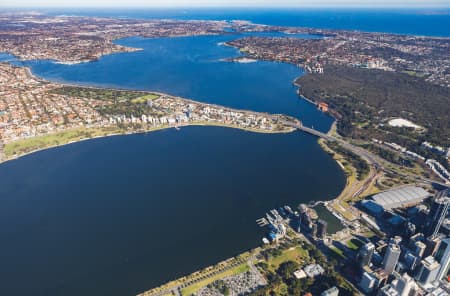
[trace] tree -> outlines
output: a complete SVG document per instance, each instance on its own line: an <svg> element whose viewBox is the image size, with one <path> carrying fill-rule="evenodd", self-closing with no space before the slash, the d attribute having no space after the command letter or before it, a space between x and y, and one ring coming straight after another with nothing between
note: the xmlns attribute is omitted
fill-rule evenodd
<svg viewBox="0 0 450 296"><path fill-rule="evenodd" d="M277 270L277 274L279 275L285 280L290 278L295 270L297 270L299 266L298 263L292 261L289 261L282 263Z"/></svg>

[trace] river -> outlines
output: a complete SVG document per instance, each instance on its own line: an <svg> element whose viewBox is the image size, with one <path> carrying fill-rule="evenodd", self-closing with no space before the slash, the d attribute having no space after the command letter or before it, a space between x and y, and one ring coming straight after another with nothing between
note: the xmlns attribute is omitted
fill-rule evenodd
<svg viewBox="0 0 450 296"><path fill-rule="evenodd" d="M345 176L333 159L320 149L315 137L298 132L283 134L260 134L218 127L185 127L179 131L172 129L137 135L117 136L86 141L39 152L0 165L0 217L1 295L132 295L259 245L263 234L254 221L272 208L287 204L293 207L314 200L328 200L338 195L345 184ZM257 111L288 114L299 118L307 125L326 132L333 119L320 112L312 104L298 98L292 80L304 72L293 65L269 62L240 63L224 62L225 58L239 55L238 50L220 44L237 36L228 35L153 39L135 38L122 39L117 43L144 49L136 52L107 55L94 62L71 65L56 64L50 61L10 62L31 67L34 74L52 81L99 86L160 91L204 102Z"/></svg>

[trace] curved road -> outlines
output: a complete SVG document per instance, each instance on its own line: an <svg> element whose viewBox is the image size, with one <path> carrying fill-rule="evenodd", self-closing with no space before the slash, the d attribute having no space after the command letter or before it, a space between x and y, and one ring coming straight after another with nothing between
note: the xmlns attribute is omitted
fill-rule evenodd
<svg viewBox="0 0 450 296"><path fill-rule="evenodd" d="M374 166L377 171L384 171L403 176L415 179L416 181L423 182L430 184L439 184L445 186L445 185L434 180L417 176L416 175L404 174L388 169L382 164L387 163L378 156L360 147L354 145L344 140L319 131L312 128L305 127L301 124L291 122L287 121L284 121L283 124L297 129L312 135L325 139L326 141L335 142L339 143L342 147L358 155L364 159L370 164Z"/></svg>

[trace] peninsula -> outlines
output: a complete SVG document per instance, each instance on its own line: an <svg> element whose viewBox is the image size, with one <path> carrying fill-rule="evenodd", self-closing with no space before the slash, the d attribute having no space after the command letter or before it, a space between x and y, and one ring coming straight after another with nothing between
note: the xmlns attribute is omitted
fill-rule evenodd
<svg viewBox="0 0 450 296"><path fill-rule="evenodd" d="M95 60L106 54L139 50L112 43L116 39L135 36L150 37L167 37L266 32L302 33L320 35L320 39L305 39L286 37L246 37L230 41L225 44L237 48L244 54L225 60L243 63L259 60L286 62L304 68L309 74L294 80L300 98L308 100L337 119L328 134L303 126L299 120L290 116L233 109L217 105L203 103L158 92L84 87L54 83L37 78L26 68L0 62L0 162L15 158L31 152L86 139L119 134L141 133L167 128L178 128L190 125L214 125L264 133L285 133L298 129L319 137L321 147L336 160L347 175L347 183L342 193L333 200L298 205L297 211L285 205L271 211L256 221L259 226L269 228L261 246L145 292L140 295L268 295L299 295L306 291L318 294L339 292L343 295L367 294L379 289L397 289L399 281L411 282L406 271L392 282L394 267L402 261L402 268L411 273L422 258L429 248L423 243L447 241L436 235L441 232L448 236L450 223L430 213L449 209L448 191L436 193L450 181L448 170L450 155L448 106L450 79L450 39L446 38L258 25L243 21L206 21L148 20L30 15L0 15L0 52L12 53L22 60L50 59L62 63L77 63ZM312 208L322 204L343 224L343 229L332 233L327 232L327 224ZM448 272L439 270L439 289L450 290L447 283L440 282ZM416 290L425 291L429 288L420 276Z"/></svg>
<svg viewBox="0 0 450 296"><path fill-rule="evenodd" d="M232 109L216 105L202 103L161 93L137 91L81 87L52 83L37 78L31 74L28 68L14 66L0 62L0 160L4 161L41 149L62 145L89 138L120 134L145 132L167 128L176 128L189 125L214 125L242 129L255 132L276 133L294 131L293 125L299 124L299 120L287 116Z"/></svg>

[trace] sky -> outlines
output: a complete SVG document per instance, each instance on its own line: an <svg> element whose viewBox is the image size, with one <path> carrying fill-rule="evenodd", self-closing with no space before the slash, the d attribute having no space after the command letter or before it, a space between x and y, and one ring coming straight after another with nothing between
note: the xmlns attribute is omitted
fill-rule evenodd
<svg viewBox="0 0 450 296"><path fill-rule="evenodd" d="M62 0L0 0L0 7L32 7L36 8L43 7L181 7L185 8L192 7L300 7L375 7L387 7L385 8L398 7L410 8L419 7L450 7L450 0L307 0L232 0Z"/></svg>

